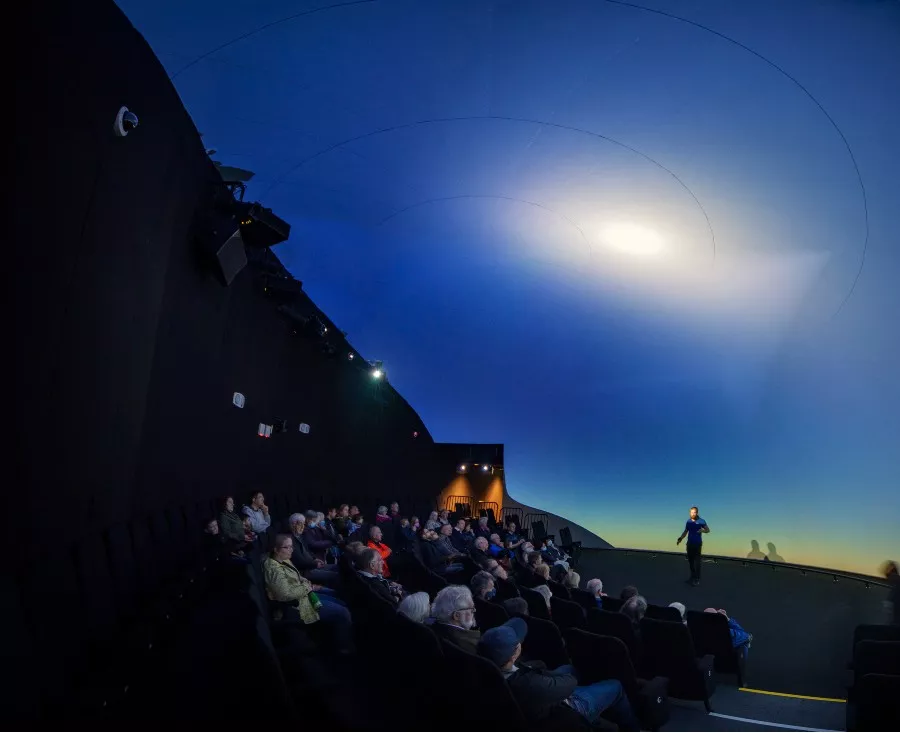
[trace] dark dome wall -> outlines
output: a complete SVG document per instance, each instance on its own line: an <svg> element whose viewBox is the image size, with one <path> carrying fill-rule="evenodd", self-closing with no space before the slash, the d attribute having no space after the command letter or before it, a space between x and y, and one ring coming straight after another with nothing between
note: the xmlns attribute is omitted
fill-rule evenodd
<svg viewBox="0 0 900 733"><path fill-rule="evenodd" d="M24 7L16 35L27 39L16 62L15 237L7 242L14 309L14 335L7 353L15 368L7 387L14 404L11 425L15 482L6 485L18 519L12 523L13 541L24 549L38 546L48 533L60 542L70 542L128 520L234 491L242 496L252 486L330 501L416 497L428 504L440 488L430 484L432 439L413 410L386 384L376 396L371 379L339 358L325 359L317 345L296 337L247 268L228 289L221 286L194 261L189 234L199 196L218 177L190 118L149 46L111 1L91 0L75 5L37 2ZM122 104L139 115L140 127L125 139L113 136L114 116ZM292 432L266 440L256 437L257 424L277 417L290 421ZM243 411L230 405L234 390L247 395ZM312 425L309 436L296 431L300 421Z"/></svg>

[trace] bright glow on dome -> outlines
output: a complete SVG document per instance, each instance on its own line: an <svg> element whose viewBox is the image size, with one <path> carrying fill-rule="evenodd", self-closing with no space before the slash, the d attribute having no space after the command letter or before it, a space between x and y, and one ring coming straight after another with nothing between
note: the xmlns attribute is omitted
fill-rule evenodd
<svg viewBox="0 0 900 733"><path fill-rule="evenodd" d="M617 223L606 225L601 232L601 239L606 245L635 256L651 256L659 253L663 247L662 237L656 232L646 227L630 223Z"/></svg>

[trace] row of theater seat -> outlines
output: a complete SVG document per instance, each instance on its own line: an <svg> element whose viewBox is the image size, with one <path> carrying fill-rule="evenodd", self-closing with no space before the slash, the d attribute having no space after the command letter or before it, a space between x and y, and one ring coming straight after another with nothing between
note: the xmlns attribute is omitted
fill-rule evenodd
<svg viewBox="0 0 900 733"><path fill-rule="evenodd" d="M848 666L851 677L848 684L847 731L857 731L900 730L900 625L860 625L854 631L852 659Z"/></svg>
<svg viewBox="0 0 900 733"><path fill-rule="evenodd" d="M15 560L13 578L2 586L4 614L10 619L11 639L7 654L16 672L8 691L12 719L67 719L104 717L127 703L142 679L148 677L185 620L209 590L210 571L202 542L202 526L220 512L220 499L209 499L172 507L88 534L73 543L63 543L49 536L40 551ZM269 496L274 519L283 524L289 512L322 505L322 496L310 496L298 491ZM377 505L372 497L362 497L359 506ZM411 497L406 497L407 506L412 509Z"/></svg>

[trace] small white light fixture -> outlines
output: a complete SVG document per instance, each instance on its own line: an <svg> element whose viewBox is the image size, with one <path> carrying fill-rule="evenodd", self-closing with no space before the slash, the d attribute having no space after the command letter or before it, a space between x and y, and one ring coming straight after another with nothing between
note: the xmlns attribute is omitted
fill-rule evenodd
<svg viewBox="0 0 900 733"><path fill-rule="evenodd" d="M234 392L232 402L235 407L239 408L243 408L245 404L245 398L243 394L238 392Z"/></svg>
<svg viewBox="0 0 900 733"><path fill-rule="evenodd" d="M300 423L299 427L299 431L304 434L309 434L310 430L310 426L308 424L304 423Z"/></svg>
<svg viewBox="0 0 900 733"><path fill-rule="evenodd" d="M485 464L482 466L482 470L483 472L487 472L490 468L491 467L487 464Z"/></svg>
<svg viewBox="0 0 900 733"><path fill-rule="evenodd" d="M355 355L353 352L349 352L347 357L349 361L353 361L355 359Z"/></svg>
<svg viewBox="0 0 900 733"><path fill-rule="evenodd" d="M383 375L383 373L381 369L374 369L372 372L372 376L375 380L380 379Z"/></svg>
<svg viewBox="0 0 900 733"><path fill-rule="evenodd" d="M260 423L258 429L258 435L261 437L268 438L272 436L273 426L264 423Z"/></svg>

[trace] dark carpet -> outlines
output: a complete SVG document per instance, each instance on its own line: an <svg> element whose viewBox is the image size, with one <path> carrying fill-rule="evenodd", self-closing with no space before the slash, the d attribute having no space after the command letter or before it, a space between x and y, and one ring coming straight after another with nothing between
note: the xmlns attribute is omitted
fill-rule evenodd
<svg viewBox="0 0 900 733"><path fill-rule="evenodd" d="M830 575L805 574L785 566L703 562L701 586L692 588L684 582L689 573L686 558L675 555L628 554L624 551L585 550L578 567L582 588L591 577L603 580L605 593L616 596L624 585L636 585L649 603L663 605L680 600L690 609L701 610L707 607L723 608L754 636L744 686L763 690L831 698L845 698L848 681L846 667L850 657L853 630L859 623L883 623L882 604L887 597L887 589L845 579L834 582Z"/></svg>

